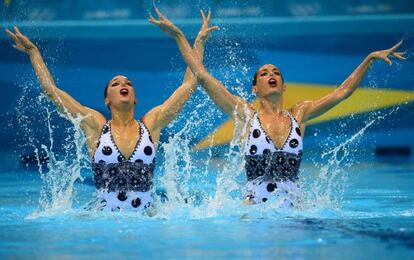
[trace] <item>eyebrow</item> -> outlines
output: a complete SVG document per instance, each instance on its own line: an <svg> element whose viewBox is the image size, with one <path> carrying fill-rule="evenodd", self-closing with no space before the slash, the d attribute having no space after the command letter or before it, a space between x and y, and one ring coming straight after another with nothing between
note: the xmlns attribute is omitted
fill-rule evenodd
<svg viewBox="0 0 414 260"><path fill-rule="evenodd" d="M121 78L115 78L111 80L111 83L113 83L113 82L118 80ZM125 78L126 81L130 83L132 83L132 81L127 78Z"/></svg>
<svg viewBox="0 0 414 260"><path fill-rule="evenodd" d="M266 71L268 72L269 70L266 68L259 70L259 73ZM276 68L273 68L272 71L276 71L280 73L280 70Z"/></svg>

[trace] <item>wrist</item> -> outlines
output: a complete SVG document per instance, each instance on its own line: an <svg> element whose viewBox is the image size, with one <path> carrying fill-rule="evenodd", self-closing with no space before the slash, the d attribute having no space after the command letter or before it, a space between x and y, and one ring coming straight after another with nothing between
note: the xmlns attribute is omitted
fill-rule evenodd
<svg viewBox="0 0 414 260"><path fill-rule="evenodd" d="M185 36L184 33L180 30L177 31L177 33L176 31L174 36L176 40L182 39L186 37Z"/></svg>
<svg viewBox="0 0 414 260"><path fill-rule="evenodd" d="M368 60L371 61L375 59L376 57L375 52L371 52L367 57Z"/></svg>
<svg viewBox="0 0 414 260"><path fill-rule="evenodd" d="M27 50L28 55L32 56L33 55L40 54L40 53L37 47L34 47Z"/></svg>

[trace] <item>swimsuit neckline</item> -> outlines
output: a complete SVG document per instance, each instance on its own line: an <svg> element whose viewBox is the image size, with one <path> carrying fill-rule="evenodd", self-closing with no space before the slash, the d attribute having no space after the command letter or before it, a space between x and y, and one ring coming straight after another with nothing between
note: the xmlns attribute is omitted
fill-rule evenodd
<svg viewBox="0 0 414 260"><path fill-rule="evenodd" d="M108 123L109 128L109 132L110 138L115 148L118 152L124 159L129 161L134 155L136 151L138 146L140 145L143 135L143 130L141 124L137 120L133 120L138 123L139 128L138 130L140 135L139 138L136 143L133 151L129 157L127 158L121 151L118 147L113 137L112 132L111 119Z"/></svg>
<svg viewBox="0 0 414 260"><path fill-rule="evenodd" d="M293 127L293 123L292 118L290 114L287 110L282 110L282 112L288 116L290 120L290 128L289 132L284 141L281 147L279 148L271 137L267 132L263 126L260 119L258 110L257 113L256 111L258 121L260 127L271 142L276 150L281 151L282 151L286 144L288 140L291 135Z"/></svg>

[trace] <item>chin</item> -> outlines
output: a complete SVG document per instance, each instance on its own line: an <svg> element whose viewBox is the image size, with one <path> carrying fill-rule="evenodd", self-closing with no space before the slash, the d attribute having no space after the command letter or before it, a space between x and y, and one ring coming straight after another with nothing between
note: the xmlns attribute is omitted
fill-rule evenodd
<svg viewBox="0 0 414 260"><path fill-rule="evenodd" d="M264 95L263 95L264 97L279 96L283 94L283 91L278 89L274 89L274 90L269 91Z"/></svg>

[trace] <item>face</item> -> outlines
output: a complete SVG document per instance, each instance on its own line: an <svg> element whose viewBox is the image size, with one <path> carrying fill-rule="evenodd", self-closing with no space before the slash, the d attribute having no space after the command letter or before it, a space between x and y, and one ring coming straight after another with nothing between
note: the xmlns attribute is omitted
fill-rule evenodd
<svg viewBox="0 0 414 260"><path fill-rule="evenodd" d="M266 64L261 67L256 73L256 83L253 87L253 92L259 96L264 97L277 94L280 95L285 91L286 87L283 82L283 78L282 78L280 70L275 66L271 64Z"/></svg>
<svg viewBox="0 0 414 260"><path fill-rule="evenodd" d="M134 89L132 83L129 79L124 76L116 76L109 82L107 90L107 96L105 99L105 104L108 106L116 106L135 105L137 102Z"/></svg>

